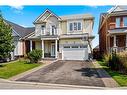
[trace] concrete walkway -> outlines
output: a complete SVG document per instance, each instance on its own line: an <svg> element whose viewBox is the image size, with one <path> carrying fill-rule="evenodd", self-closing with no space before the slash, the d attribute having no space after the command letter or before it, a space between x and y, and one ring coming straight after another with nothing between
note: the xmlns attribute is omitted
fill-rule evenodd
<svg viewBox="0 0 127 95"><path fill-rule="evenodd" d="M119 84L106 72L102 67L102 66L95 61L93 61L93 63L95 67L96 68L98 73L105 85L107 87L113 88L114 87L119 87Z"/></svg>

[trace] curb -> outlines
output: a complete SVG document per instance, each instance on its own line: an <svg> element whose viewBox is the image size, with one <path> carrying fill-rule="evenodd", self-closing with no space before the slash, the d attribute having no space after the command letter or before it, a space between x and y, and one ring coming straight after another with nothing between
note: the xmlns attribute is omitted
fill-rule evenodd
<svg viewBox="0 0 127 95"><path fill-rule="evenodd" d="M73 85L58 84L44 83L33 82L29 82L15 81L5 80L7 79L0 79L1 80L2 80L2 83L6 83L10 84L8 83L12 84L16 85L14 84L21 85L19 84L23 85L27 86L25 85L32 87L30 86L35 86L34 90L35 89L41 89L43 87L44 88L45 87L49 87L46 89L69 89L67 90L72 89L88 89L103 90L122 90L120 89L124 90L125 89L126 91L127 87L113 87L115 88L107 87L101 87L91 86L87 86ZM15 89L17 89L16 87ZM31 89L30 87L29 89Z"/></svg>
<svg viewBox="0 0 127 95"><path fill-rule="evenodd" d="M3 80L5 81L1 83L8 83L9 84L10 83L10 84L17 84L17 85L20 85L20 84L23 85L24 84L24 85L28 85L28 86L38 86L38 88L44 87L43 86L48 86L48 88L64 88L64 89L100 89L100 90L109 89L104 87L95 87L95 86L80 86L81 85L51 84L51 83L38 83L38 82L22 82L22 81L10 81L10 80L5 80L5 79L2 79ZM35 87L36 90L36 87ZM1 79L0 79L1 80Z"/></svg>

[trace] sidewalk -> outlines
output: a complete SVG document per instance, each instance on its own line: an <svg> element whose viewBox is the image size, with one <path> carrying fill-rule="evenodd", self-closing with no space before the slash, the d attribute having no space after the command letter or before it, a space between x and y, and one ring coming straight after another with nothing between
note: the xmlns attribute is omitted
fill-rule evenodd
<svg viewBox="0 0 127 95"><path fill-rule="evenodd" d="M93 61L93 63L95 67L96 68L98 73L105 85L107 87L113 88L114 87L119 87L119 85L107 72L102 68L100 64L99 64L95 61Z"/></svg>
<svg viewBox="0 0 127 95"><path fill-rule="evenodd" d="M26 82L12 81L7 80L3 79L0 79L0 89L63 89L67 90L80 89L102 89L100 90L105 89L109 89L104 87L99 87L87 86L83 86L71 85L57 84L44 83L30 82Z"/></svg>

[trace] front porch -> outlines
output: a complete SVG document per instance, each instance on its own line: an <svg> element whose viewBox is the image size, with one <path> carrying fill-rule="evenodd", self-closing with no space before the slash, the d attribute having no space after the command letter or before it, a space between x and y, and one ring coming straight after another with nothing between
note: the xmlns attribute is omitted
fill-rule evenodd
<svg viewBox="0 0 127 95"><path fill-rule="evenodd" d="M30 51L32 51L34 49L41 49L43 51L42 58L45 59L49 58L50 59L55 59L53 58L57 59L58 57L57 53L58 55L58 40L57 39L53 40L55 39L51 39L49 40L30 40ZM34 45L33 43L34 41Z"/></svg>
<svg viewBox="0 0 127 95"><path fill-rule="evenodd" d="M127 50L127 34L123 34L119 35L115 34L114 35L110 35L108 38L109 43L108 46L109 47L108 50L111 54L113 51L118 52L122 52L126 50Z"/></svg>

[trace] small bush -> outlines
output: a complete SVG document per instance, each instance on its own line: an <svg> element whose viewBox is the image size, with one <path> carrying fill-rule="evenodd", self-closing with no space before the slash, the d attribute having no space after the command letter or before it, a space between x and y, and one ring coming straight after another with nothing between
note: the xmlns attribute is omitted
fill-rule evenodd
<svg viewBox="0 0 127 95"><path fill-rule="evenodd" d="M111 55L109 54L104 54L103 59L103 60L105 63L106 66L107 64L107 67L111 58Z"/></svg>
<svg viewBox="0 0 127 95"><path fill-rule="evenodd" d="M117 53L113 52L112 54L108 54L104 55L104 56L103 60L106 66L110 67L110 69L115 71L124 72L125 73L126 72L127 74L127 52L123 52Z"/></svg>
<svg viewBox="0 0 127 95"><path fill-rule="evenodd" d="M31 63L36 63L41 59L42 55L42 50L40 50L34 49L36 50L32 50L32 51L28 53L28 58L29 58Z"/></svg>

